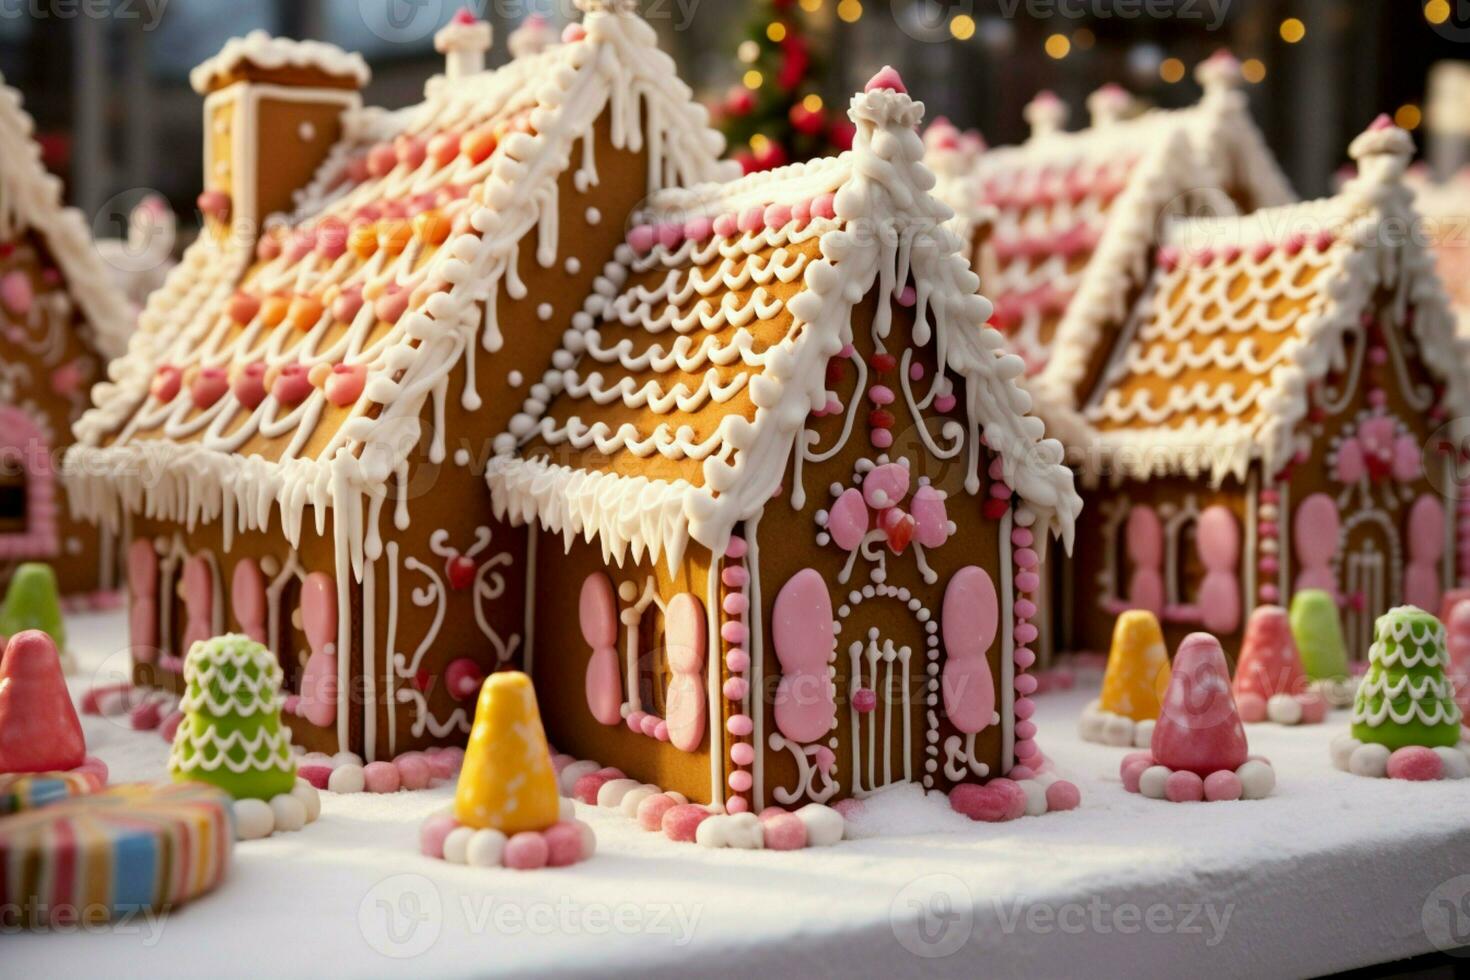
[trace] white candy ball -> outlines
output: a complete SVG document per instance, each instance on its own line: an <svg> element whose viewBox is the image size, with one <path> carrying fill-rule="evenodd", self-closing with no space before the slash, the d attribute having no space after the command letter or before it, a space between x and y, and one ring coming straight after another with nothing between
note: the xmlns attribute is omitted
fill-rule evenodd
<svg viewBox="0 0 1470 980"><path fill-rule="evenodd" d="M591 826L581 820L573 820L574 824L580 832L582 844L582 857L584 861L596 854L597 844L596 834Z"/></svg>
<svg viewBox="0 0 1470 980"><path fill-rule="evenodd" d="M1444 779L1460 779L1470 777L1470 758L1457 748L1440 746L1433 749L1440 758L1443 766Z"/></svg>
<svg viewBox="0 0 1470 980"><path fill-rule="evenodd" d="M1275 694L1267 701L1267 715L1268 719L1279 724L1288 725L1295 725L1301 722L1302 710L1300 703L1290 694Z"/></svg>
<svg viewBox="0 0 1470 980"><path fill-rule="evenodd" d="M1104 720L1102 737L1105 744L1116 747L1127 747L1133 745L1135 725L1132 719L1119 715L1106 715Z"/></svg>
<svg viewBox="0 0 1470 980"><path fill-rule="evenodd" d="M1140 776L1139 783L1139 790L1141 795L1153 799L1164 799L1166 782L1171 772L1169 768L1159 765L1155 765L1144 770Z"/></svg>
<svg viewBox="0 0 1470 980"><path fill-rule="evenodd" d="M1271 793L1277 780L1274 771L1270 764L1260 760L1248 760L1235 771L1241 783L1241 798L1247 800L1263 799Z"/></svg>
<svg viewBox="0 0 1470 980"><path fill-rule="evenodd" d="M1345 733L1337 736L1332 740L1330 750L1332 762L1335 767L1343 771L1349 771L1349 761L1353 753L1362 743L1350 734Z"/></svg>
<svg viewBox="0 0 1470 980"><path fill-rule="evenodd" d="M1036 779L1026 779L1017 782L1025 794L1026 798L1025 814L1031 816L1039 816L1047 813L1046 787Z"/></svg>
<svg viewBox="0 0 1470 980"><path fill-rule="evenodd" d="M642 784L623 795L619 808L623 815L631 818L636 817L638 805L645 799L659 792L659 788L651 784Z"/></svg>
<svg viewBox="0 0 1470 980"><path fill-rule="evenodd" d="M269 803L258 799L242 799L234 803L237 839L242 840L256 840L270 836L275 826L275 812Z"/></svg>
<svg viewBox="0 0 1470 980"><path fill-rule="evenodd" d="M806 827L808 847L829 846L837 843L843 839L846 822L840 812L823 804L811 803L794 812Z"/></svg>
<svg viewBox="0 0 1470 980"><path fill-rule="evenodd" d="M304 803L293 794L281 794L271 799L270 806L274 814L276 830L283 832L296 832L306 826L308 811Z"/></svg>
<svg viewBox="0 0 1470 980"><path fill-rule="evenodd" d="M638 788L641 784L636 780L624 778L609 780L598 789L597 800L598 807L613 808L619 807L624 796L629 792Z"/></svg>
<svg viewBox="0 0 1470 980"><path fill-rule="evenodd" d="M558 785L563 796L571 796L578 779L596 772L603 767L595 761L584 760L569 764L563 769L558 778Z"/></svg>
<svg viewBox="0 0 1470 980"><path fill-rule="evenodd" d="M467 863L468 846L475 833L473 828L461 826L454 829L446 836L443 849L444 859L450 863L459 864Z"/></svg>
<svg viewBox="0 0 1470 980"><path fill-rule="evenodd" d="M1349 771L1357 775L1378 778L1386 777L1390 751L1387 746L1374 743L1363 743L1353 750L1349 760Z"/></svg>
<svg viewBox="0 0 1470 980"><path fill-rule="evenodd" d="M575 804L572 798L564 796L559 796L559 820L569 820L574 818L575 814Z"/></svg>
<svg viewBox="0 0 1470 980"><path fill-rule="evenodd" d="M465 862L476 867L495 867L501 865L504 848L508 839L506 835L494 829L481 829L473 832L469 838L465 850Z"/></svg>
<svg viewBox="0 0 1470 980"><path fill-rule="evenodd" d="M1150 747L1153 733L1157 722L1152 719L1136 722L1134 733L1134 747L1146 749Z"/></svg>
<svg viewBox="0 0 1470 980"><path fill-rule="evenodd" d="M348 751L344 751L332 756L332 765L337 766L352 765L363 768L364 764L363 758L355 753Z"/></svg>
<svg viewBox="0 0 1470 980"><path fill-rule="evenodd" d="M328 779L328 790L333 793L350 794L363 792L365 788L365 777L364 768L359 765L348 764L334 769Z"/></svg>
<svg viewBox="0 0 1470 980"><path fill-rule="evenodd" d="M1078 727L1079 737L1086 741L1095 742L1101 742L1104 718L1097 710L1097 702L1094 702L1087 707L1079 718Z"/></svg>
<svg viewBox="0 0 1470 980"><path fill-rule="evenodd" d="M315 787L303 780L298 779L296 785L292 791L292 795L302 803L306 810L308 824L314 822L319 818L321 806L320 796Z"/></svg>

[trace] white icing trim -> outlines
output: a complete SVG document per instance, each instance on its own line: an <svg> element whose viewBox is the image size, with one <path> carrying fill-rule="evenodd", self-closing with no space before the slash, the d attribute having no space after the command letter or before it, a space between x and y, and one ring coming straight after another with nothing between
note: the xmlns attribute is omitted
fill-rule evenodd
<svg viewBox="0 0 1470 980"><path fill-rule="evenodd" d="M218 54L195 67L189 75L191 85L198 94L205 94L218 79L248 64L266 70L290 68L319 70L325 74L350 80L360 87L367 84L372 74L367 63L358 53L348 53L334 45L317 41L273 37L263 30L255 30L244 36L230 39Z"/></svg>

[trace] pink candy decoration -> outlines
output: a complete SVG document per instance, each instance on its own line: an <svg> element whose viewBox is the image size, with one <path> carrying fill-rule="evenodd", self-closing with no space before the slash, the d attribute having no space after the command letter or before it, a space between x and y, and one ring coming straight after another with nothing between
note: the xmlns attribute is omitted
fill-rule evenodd
<svg viewBox="0 0 1470 980"><path fill-rule="evenodd" d="M674 798L666 794L660 793L645 798L639 803L636 814L639 825L646 831L654 832L661 830L663 820L667 813L679 804Z"/></svg>
<svg viewBox="0 0 1470 980"><path fill-rule="evenodd" d="M1002 822L1018 818L1025 814L1026 794L1014 780L997 778L984 785L964 784L955 787L949 794L951 808L975 821Z"/></svg>
<svg viewBox="0 0 1470 980"><path fill-rule="evenodd" d="M765 210L763 216L763 222L768 229L775 230L783 227L792 221L792 209L786 205L778 204L771 204Z"/></svg>
<svg viewBox="0 0 1470 980"><path fill-rule="evenodd" d="M672 807L664 813L661 825L663 831L670 840L677 842L694 842L698 825L712 815L705 807L697 804L680 804Z"/></svg>
<svg viewBox="0 0 1470 980"><path fill-rule="evenodd" d="M831 598L821 572L808 568L795 573L783 586L777 596L772 613L771 634L783 673L775 694L774 716L778 730L790 741L809 744L826 735L837 712L827 673L829 659L835 644ZM744 736L750 732L735 730L736 715L727 723L733 734Z"/></svg>
<svg viewBox="0 0 1470 980"><path fill-rule="evenodd" d="M1239 799L1243 791L1241 781L1234 771L1226 770L1219 770L1205 777L1203 781L1203 787L1204 799L1208 801L1231 801Z"/></svg>
<svg viewBox="0 0 1470 980"><path fill-rule="evenodd" d="M1230 693L1228 669L1219 641L1207 633L1193 633L1184 639L1176 652L1170 681L1151 741L1152 753L1158 763L1174 770L1188 770L1202 777L1221 769L1235 770L1246 761L1248 753L1246 736Z"/></svg>
<svg viewBox="0 0 1470 980"><path fill-rule="evenodd" d="M421 854L436 859L443 859L444 843L450 833L460 825L450 814L438 814L428 817L421 826L419 838Z"/></svg>
<svg viewBox="0 0 1470 980"><path fill-rule="evenodd" d="M433 777L432 769L426 757L421 754L411 753L397 758L394 763L399 775L402 788L411 791L423 790L429 786Z"/></svg>
<svg viewBox="0 0 1470 980"><path fill-rule="evenodd" d="M1443 761L1432 749L1420 746L1408 746L1396 750L1390 755L1387 765L1387 774L1390 778L1414 781L1433 781L1443 777Z"/></svg>
<svg viewBox="0 0 1470 980"><path fill-rule="evenodd" d="M325 383L324 390L328 401L336 407L347 407L356 403L365 389L366 377L366 365L340 363L333 365Z"/></svg>
<svg viewBox="0 0 1470 980"><path fill-rule="evenodd" d="M196 408L203 410L212 406L229 390L228 374L221 368L204 368L199 371L190 387L190 396Z"/></svg>
<svg viewBox="0 0 1470 980"><path fill-rule="evenodd" d="M15 270L5 274L0 280L0 301L8 311L17 316L23 317L30 311L33 300L33 290L29 279L22 271Z"/></svg>
<svg viewBox="0 0 1470 980"><path fill-rule="evenodd" d="M1193 772L1185 770L1172 772L1167 778L1165 785L1165 797L1172 802L1196 802L1204 799L1204 787L1202 777Z"/></svg>
<svg viewBox="0 0 1470 980"><path fill-rule="evenodd" d="M1061 812L1076 809L1081 803L1081 794L1079 788L1070 781L1058 779L1047 787L1046 794L1047 809L1051 812Z"/></svg>
<svg viewBox="0 0 1470 980"><path fill-rule="evenodd" d="M292 363L281 367L271 391L272 396L283 405L292 406L303 402L313 391L308 368L304 364Z"/></svg>
<svg viewBox="0 0 1470 980"><path fill-rule="evenodd" d="M178 368L169 365L165 365L158 368L150 389L151 393L159 402L166 403L170 402L179 394L182 384L182 373Z"/></svg>
<svg viewBox="0 0 1470 980"><path fill-rule="evenodd" d="M886 65L867 82L864 92L872 92L876 90L886 90L905 94L907 90L898 72L890 66Z"/></svg>
<svg viewBox="0 0 1470 980"><path fill-rule="evenodd" d="M748 766L753 763L755 754L753 746L748 743L741 742L735 744L730 751L731 760L737 765Z"/></svg>
<svg viewBox="0 0 1470 980"><path fill-rule="evenodd" d="M741 793L749 792L753 784L753 778L749 772L742 770L732 772L728 778L728 784L730 788L736 792Z"/></svg>
<svg viewBox="0 0 1470 980"><path fill-rule="evenodd" d="M726 728L729 733L738 737L748 737L753 731L753 723L750 717L742 714L732 715L727 721Z"/></svg>
<svg viewBox="0 0 1470 980"><path fill-rule="evenodd" d="M330 766L320 765L298 766L297 775L318 790L326 790L332 770Z"/></svg>
<svg viewBox="0 0 1470 980"><path fill-rule="evenodd" d="M522 832L514 835L506 842L502 859L504 866L516 870L535 870L546 866L550 855L550 848L544 835L536 832Z"/></svg>
<svg viewBox="0 0 1470 980"><path fill-rule="evenodd" d="M458 658L450 663L445 670L445 679L450 696L462 701L476 696L484 679L484 672L474 661L467 658Z"/></svg>
<svg viewBox="0 0 1470 980"><path fill-rule="evenodd" d="M364 770L365 787L368 792L382 794L395 793L401 788L401 779L399 771L391 762L374 762L368 764Z"/></svg>
<svg viewBox="0 0 1470 980"><path fill-rule="evenodd" d="M811 212L814 217L831 219L835 217L835 194L830 192L813 199L811 203Z"/></svg>
<svg viewBox="0 0 1470 980"><path fill-rule="evenodd" d="M579 802L590 805L596 805L598 793L604 784L614 778L624 778L620 775L616 776L612 775L605 769L597 772L585 775L579 778L574 785L572 797Z"/></svg>
<svg viewBox="0 0 1470 980"><path fill-rule="evenodd" d="M768 818L762 813L762 826L765 849L781 851L790 850L799 850L807 845L807 833L805 825L802 820L793 814L785 813L777 813Z"/></svg>

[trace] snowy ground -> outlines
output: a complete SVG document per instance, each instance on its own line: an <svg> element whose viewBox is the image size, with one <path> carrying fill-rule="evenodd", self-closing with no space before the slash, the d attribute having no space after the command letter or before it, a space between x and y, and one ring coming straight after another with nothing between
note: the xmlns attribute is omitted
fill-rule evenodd
<svg viewBox="0 0 1470 980"><path fill-rule="evenodd" d="M1344 711L1313 728L1251 727L1252 751L1269 755L1278 773L1277 793L1267 801L1175 805L1124 793L1116 774L1122 750L1080 743L1074 721L1092 691L1042 695L1037 714L1043 747L1084 793L1080 810L1000 825L975 824L903 790L869 804L869 817L894 833L796 853L712 851L643 833L622 817L578 805L599 836L598 856L572 868L530 873L457 867L418 856L415 839L421 818L447 804L450 789L387 797L325 795L322 819L302 832L238 846L233 874L217 892L159 921L134 921L88 935L6 935L2 971L8 976L378 976L392 972L441 978L491 974L689 976L734 975L1114 976L1319 974L1470 943L1470 781L1418 785L1354 777L1331 768L1326 745L1346 724ZM114 781L161 779L168 746L154 733L133 733L103 719L85 719L91 749L112 767ZM88 683L101 670L121 671L125 629L120 613L71 620Z"/></svg>

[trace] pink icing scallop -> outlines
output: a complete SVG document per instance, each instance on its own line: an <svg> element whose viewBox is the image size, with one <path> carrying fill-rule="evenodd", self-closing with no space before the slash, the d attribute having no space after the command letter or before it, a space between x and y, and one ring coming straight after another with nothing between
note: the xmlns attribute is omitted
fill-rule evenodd
<svg viewBox="0 0 1470 980"><path fill-rule="evenodd" d="M765 227L773 230L781 228L792 221L792 209L788 206L781 204L771 204L764 211L763 220Z"/></svg>
<svg viewBox="0 0 1470 980"><path fill-rule="evenodd" d="M740 231L747 232L758 231L764 224L764 210L759 207L751 207L738 216L738 227Z"/></svg>
<svg viewBox="0 0 1470 980"><path fill-rule="evenodd" d="M284 405L296 405L304 401L313 391L308 368L299 362L283 365L270 392L276 400Z"/></svg>
<svg viewBox="0 0 1470 980"><path fill-rule="evenodd" d="M828 192L812 200L811 205L811 212L814 217L827 218L835 218L835 194Z"/></svg>
<svg viewBox="0 0 1470 980"><path fill-rule="evenodd" d="M721 238L733 238L739 229L736 215L726 213L718 216L714 219L712 227L715 234Z"/></svg>
<svg viewBox="0 0 1470 980"><path fill-rule="evenodd" d="M658 226L657 231L658 242L667 250L675 250L681 245L684 239L683 226L671 223Z"/></svg>

